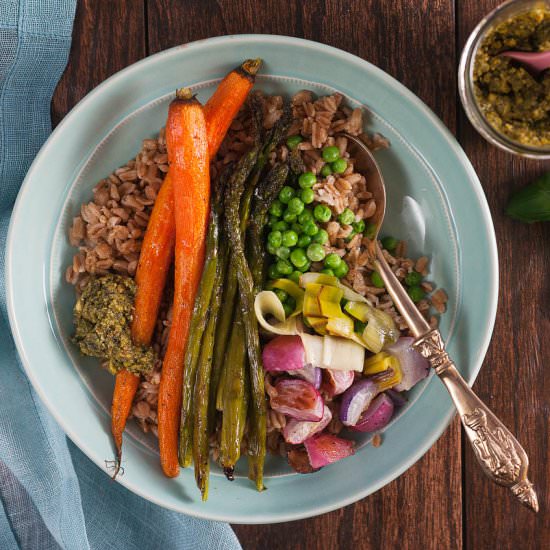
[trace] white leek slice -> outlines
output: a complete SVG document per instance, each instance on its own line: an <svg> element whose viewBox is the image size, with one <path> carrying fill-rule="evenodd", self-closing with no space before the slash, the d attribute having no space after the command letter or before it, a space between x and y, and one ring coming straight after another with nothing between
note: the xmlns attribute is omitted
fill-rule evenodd
<svg viewBox="0 0 550 550"><path fill-rule="evenodd" d="M344 292L343 296L346 300L366 303L370 303L364 296L354 291L350 288L342 283L336 278L322 273L309 272L301 275L300 278L300 286L305 288L307 284L313 283L326 284L330 286L335 286L339 288Z"/></svg>
<svg viewBox="0 0 550 550"><path fill-rule="evenodd" d="M255 296L254 308L256 317L260 325L268 332L279 335L295 335L300 333L297 322L297 317L286 318L283 306L281 302L275 293L271 291L262 291ZM269 323L266 318L269 315L273 316L279 322L275 324Z"/></svg>
<svg viewBox="0 0 550 550"><path fill-rule="evenodd" d="M323 337L323 354L322 367L334 370L346 371L353 370L358 372L362 372L364 363L365 353L365 348L354 341L344 338L327 335Z"/></svg>
<svg viewBox="0 0 550 550"><path fill-rule="evenodd" d="M317 335L313 335L305 333L300 334L305 351L306 363L316 367L323 367L323 337Z"/></svg>

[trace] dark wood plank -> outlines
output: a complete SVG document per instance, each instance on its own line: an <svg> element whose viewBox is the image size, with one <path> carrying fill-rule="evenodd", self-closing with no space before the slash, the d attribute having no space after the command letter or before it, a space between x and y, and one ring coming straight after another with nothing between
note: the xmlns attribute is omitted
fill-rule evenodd
<svg viewBox="0 0 550 550"><path fill-rule="evenodd" d="M333 0L302 2L298 0L237 1L189 0L182 2L167 0L148 0L149 38L150 51L155 52L178 44L211 36L234 33L277 33L309 38L342 48L377 64L413 90L454 130L456 118L456 93L453 2L403 0L388 2L352 0L344 1ZM352 506L314 519L270 526L234 526L245 549L257 549L414 548L458 548L462 547L460 432L456 421L429 453L403 476L374 495ZM438 56L433 55L434 44L438 47Z"/></svg>
<svg viewBox="0 0 550 550"><path fill-rule="evenodd" d="M461 110L460 139L482 182L491 208L497 237L501 278L498 315L492 342L485 364L474 388L518 437L530 457L530 477L537 485L542 512L536 516L518 504L503 490L484 479L470 449L465 450L465 493L466 547L471 549L498 548L547 548L550 540L549 443L550 378L547 373L550 350L548 335L550 331L548 266L550 262L550 224L525 225L508 219L503 213L509 194L550 168L550 163L518 158L487 144L474 130ZM459 42L462 46L473 28L484 15L499 4L500 0L466 0L458 4Z"/></svg>
<svg viewBox="0 0 550 550"><path fill-rule="evenodd" d="M144 0L132 0L131 2L103 0L80 0L77 5L73 30L71 49L67 67L59 83L52 101L52 121L55 126L71 108L91 90L114 73L146 56Z"/></svg>

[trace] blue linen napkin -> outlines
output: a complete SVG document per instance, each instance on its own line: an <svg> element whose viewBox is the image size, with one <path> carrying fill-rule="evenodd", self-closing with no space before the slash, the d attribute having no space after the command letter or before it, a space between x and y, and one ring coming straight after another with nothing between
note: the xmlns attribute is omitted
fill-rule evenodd
<svg viewBox="0 0 550 550"><path fill-rule="evenodd" d="M42 405L22 370L9 329L6 307L4 275L0 279L0 549L131 549L236 549L241 547L229 525L197 519L163 509L135 495L111 480L72 444ZM20 184L34 157L51 130L50 105L52 94L67 61L76 0L0 0L0 272L4 274L6 236L10 215Z"/></svg>

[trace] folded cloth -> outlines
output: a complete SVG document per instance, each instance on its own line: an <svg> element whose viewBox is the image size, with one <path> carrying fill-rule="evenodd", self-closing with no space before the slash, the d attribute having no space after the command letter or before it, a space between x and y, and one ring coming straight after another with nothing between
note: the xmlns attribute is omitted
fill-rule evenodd
<svg viewBox="0 0 550 550"><path fill-rule="evenodd" d="M0 277L0 549L125 549L232 549L241 547L229 525L197 519L163 509L135 495L111 480L72 444L42 405L21 368L8 325L4 276ZM31 162L51 129L50 104L53 91L67 62L76 0L0 0L0 272L5 272L5 243L10 214L21 182Z"/></svg>

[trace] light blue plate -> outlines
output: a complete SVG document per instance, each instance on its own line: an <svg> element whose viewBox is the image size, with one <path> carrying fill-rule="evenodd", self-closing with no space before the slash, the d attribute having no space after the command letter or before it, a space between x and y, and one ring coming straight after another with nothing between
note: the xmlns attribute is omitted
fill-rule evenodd
<svg viewBox="0 0 550 550"><path fill-rule="evenodd" d="M114 379L97 368L96 362L81 357L70 343L73 290L64 280L64 271L74 253L66 237L73 216L78 213L80 203L90 200L94 184L138 153L142 138L154 135L165 122L168 102L175 88L192 84L202 101L209 97L218 79L247 57L262 57L266 61L257 85L266 91L288 94L307 87L322 95L337 90L346 95L351 105L362 104L369 107L368 128L388 136L393 146L377 155L388 186L388 211L384 232L409 240L411 255L428 254L431 258L431 279L448 291L449 305L440 325L449 350L465 378L472 383L479 370L490 339L496 311L498 285L496 244L491 218L479 181L459 145L436 117L418 98L382 71L359 58L327 46L298 39L267 35L246 35L215 38L175 48L143 60L111 77L80 102L56 129L35 160L19 194L9 232L7 258L8 305L12 329L28 375L38 394L71 439L104 471L104 460L112 457L109 408ZM270 459L266 467L268 491L259 494L244 476L229 484L217 470L212 473L209 502L201 503L191 468L183 472L177 480L166 479L160 471L155 443L132 426L125 442L125 474L118 480L131 490L156 503L191 515L240 523L262 523L286 521L325 513L369 495L400 475L428 450L447 426L454 412L449 397L439 381L432 377L413 391L409 405L386 431L381 448L361 445L356 455L310 475L292 474L282 459Z"/></svg>

